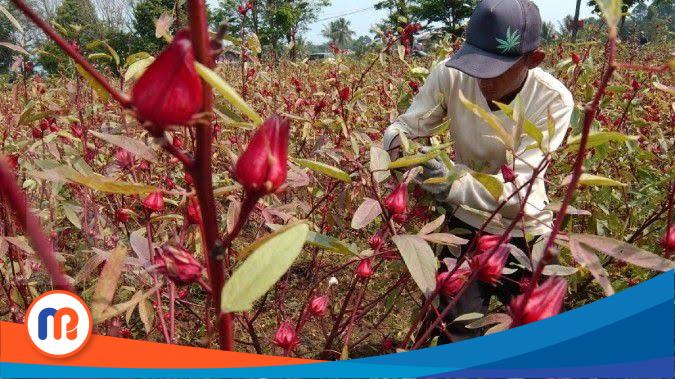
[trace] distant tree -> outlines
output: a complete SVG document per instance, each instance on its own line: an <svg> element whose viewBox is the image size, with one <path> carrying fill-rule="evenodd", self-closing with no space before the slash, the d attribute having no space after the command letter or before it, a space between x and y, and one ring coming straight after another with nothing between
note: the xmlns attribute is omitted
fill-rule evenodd
<svg viewBox="0 0 675 379"><path fill-rule="evenodd" d="M550 22L544 22L542 25L542 40L546 43L551 42L557 39L558 38L558 34L556 30L555 26L552 22L548 21Z"/></svg>
<svg viewBox="0 0 675 379"><path fill-rule="evenodd" d="M9 20L4 14L0 14L0 41L4 41L14 43L14 27ZM0 73L6 73L12 63L13 57L16 53L12 50L2 46L0 46ZM8 9L6 2L2 2L0 5Z"/></svg>
<svg viewBox="0 0 675 379"><path fill-rule="evenodd" d="M364 35L359 37L353 41L350 48L356 56L362 56L369 52L372 48L373 40L369 37Z"/></svg>
<svg viewBox="0 0 675 379"><path fill-rule="evenodd" d="M172 14L177 21L172 26L171 32L175 32L181 25L186 23L186 15L184 6L178 9L178 14L176 14L176 8L177 0L142 0L134 7L133 14L133 25L137 39L135 49L138 51L145 51L151 53L157 52L167 44L163 39L155 37L155 21L164 13ZM178 4L183 3L178 0Z"/></svg>
<svg viewBox="0 0 675 379"><path fill-rule="evenodd" d="M351 45L352 37L355 33L350 27L351 22L342 17L338 19L330 22L329 24L325 25L322 31L322 35L326 38L331 42L335 43L340 49L345 49Z"/></svg>
<svg viewBox="0 0 675 379"><path fill-rule="evenodd" d="M472 14L475 6L476 0L415 0L411 5L410 10L414 20L428 24L435 23L439 23L441 30L454 35L461 35L462 31L461 24L466 19Z"/></svg>
<svg viewBox="0 0 675 379"><path fill-rule="evenodd" d="M627 12L636 4L642 0L622 0L622 15L619 27L623 32ZM596 0L588 0L588 5L594 7L594 13L600 13L600 8ZM672 1L673 0L667 0Z"/></svg>

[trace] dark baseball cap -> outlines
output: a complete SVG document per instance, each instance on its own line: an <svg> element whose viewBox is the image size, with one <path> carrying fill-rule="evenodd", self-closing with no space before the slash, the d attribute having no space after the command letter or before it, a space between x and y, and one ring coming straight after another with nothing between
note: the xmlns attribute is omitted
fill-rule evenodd
<svg viewBox="0 0 675 379"><path fill-rule="evenodd" d="M451 57L446 66L455 68L473 77L484 79L494 78L504 73L510 68L525 54L539 48L542 24L539 8L529 0L481 0L469 20L466 32L466 40L458 51Z"/></svg>

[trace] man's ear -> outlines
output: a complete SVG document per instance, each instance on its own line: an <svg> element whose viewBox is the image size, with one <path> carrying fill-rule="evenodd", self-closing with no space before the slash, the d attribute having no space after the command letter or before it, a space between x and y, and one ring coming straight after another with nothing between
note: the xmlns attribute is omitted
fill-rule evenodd
<svg viewBox="0 0 675 379"><path fill-rule="evenodd" d="M528 67L528 69L532 69L535 68L540 65L543 61L545 57L545 53L541 50L537 49L533 51L528 55L526 63Z"/></svg>

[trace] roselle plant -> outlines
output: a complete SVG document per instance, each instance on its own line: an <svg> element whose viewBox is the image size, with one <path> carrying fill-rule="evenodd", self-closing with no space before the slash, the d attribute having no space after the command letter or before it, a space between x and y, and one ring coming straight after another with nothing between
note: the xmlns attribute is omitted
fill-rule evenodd
<svg viewBox="0 0 675 379"><path fill-rule="evenodd" d="M0 96L0 110L15 123L0 130L5 158L0 159L0 241L1 303L12 321L19 322L35 294L56 287L80 292L92 307L97 333L154 340L256 352L333 359L427 347L444 331L439 328L471 284L492 285L509 280L503 272L519 270L521 295L485 314L460 314L467 326L487 334L537 321L649 278L656 271L671 270L673 199L675 193L668 141L672 141L670 87L666 84L673 66L666 53L654 45L639 49L617 42L615 0L604 0L608 38L574 45L558 43L548 47L550 68L573 90L578 106L564 147L554 155L546 151L546 137L529 128L530 120L519 120L516 105L502 108L523 126L521 135L505 132L504 126L484 120L506 146L510 159L496 175L454 168L452 140L445 135L453 120L439 126L429 140L402 138L403 157L394 161L380 146L381 132L422 87L431 66L456 49L459 41L447 39L437 44L437 56L413 60L408 49L418 25L381 32L377 53L356 61L337 49L335 61L317 63L282 60L278 66L266 65L256 36L250 29L208 31L204 1L187 1L188 21L171 37L166 26L157 32L171 42L155 57L145 54L116 65L126 72L102 73L22 1L12 2L77 64L77 77L39 78L25 70L22 83L13 87L20 96ZM415 183L417 167L435 157L445 162L451 174L430 181L444 184L468 174L494 196L498 206L474 237L444 227L451 215ZM535 173L548 170L547 181L557 218L549 233L525 252L509 243L519 226L503 224L498 211L517 199L516 214L523 216L534 181L514 175L522 153L540 148L547 157L534 168ZM214 63L224 48L223 37L238 43L239 64ZM257 2L247 1L238 10L243 25L251 24ZM463 245L467 254L440 260L440 249L457 249ZM512 142L523 137L533 143L523 152ZM501 223L506 233L492 234L491 223ZM519 192L504 193L501 178ZM510 254L518 263L507 263Z"/></svg>

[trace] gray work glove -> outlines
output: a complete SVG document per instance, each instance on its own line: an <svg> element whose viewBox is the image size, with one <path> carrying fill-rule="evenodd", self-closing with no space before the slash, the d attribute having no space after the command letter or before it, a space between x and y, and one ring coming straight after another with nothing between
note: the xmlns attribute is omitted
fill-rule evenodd
<svg viewBox="0 0 675 379"><path fill-rule="evenodd" d="M453 182L449 180L441 183L426 184L424 183L427 179L434 178L447 178L450 174L450 170L440 158L439 156L426 162L422 165L424 171L415 178L415 182L419 184L421 188L433 195L439 200L447 199L452 183ZM421 152L425 154L429 153L433 148L427 146L421 148Z"/></svg>

